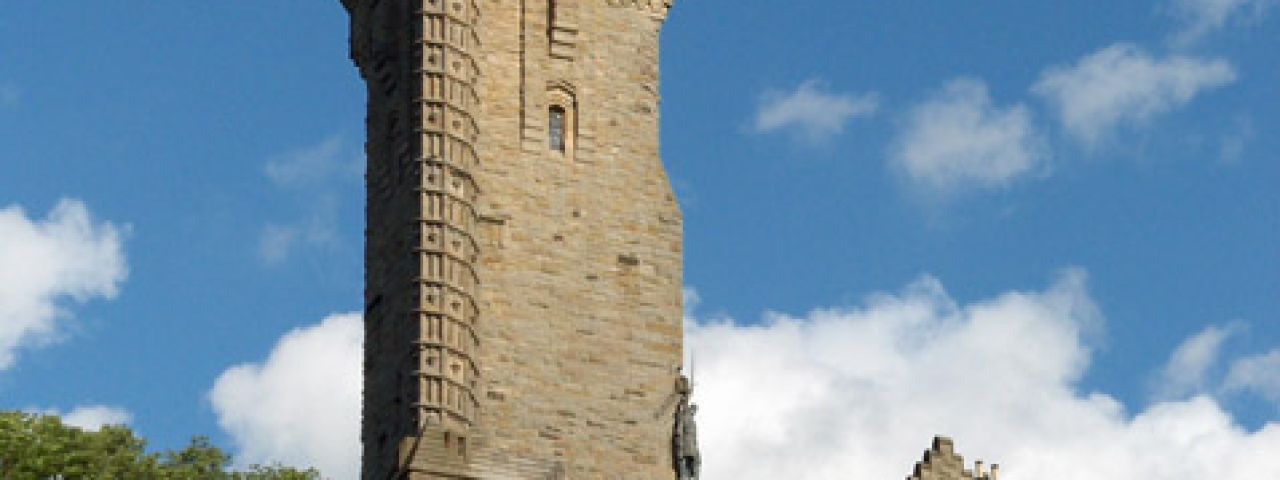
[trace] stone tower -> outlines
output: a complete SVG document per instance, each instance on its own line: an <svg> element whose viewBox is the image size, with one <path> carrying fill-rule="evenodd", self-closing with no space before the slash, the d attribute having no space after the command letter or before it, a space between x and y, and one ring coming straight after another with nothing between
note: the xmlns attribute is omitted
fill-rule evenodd
<svg viewBox="0 0 1280 480"><path fill-rule="evenodd" d="M658 143L659 34L672 0L341 0L351 15L351 54L368 86L366 291L362 476L366 479L676 479L673 457L683 442L672 441L687 405L687 388L682 388L682 219L660 159Z"/></svg>

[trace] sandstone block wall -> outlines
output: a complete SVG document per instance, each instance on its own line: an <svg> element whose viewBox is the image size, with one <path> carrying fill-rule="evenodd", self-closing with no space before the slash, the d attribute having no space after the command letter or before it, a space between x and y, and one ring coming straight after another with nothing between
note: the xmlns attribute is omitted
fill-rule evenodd
<svg viewBox="0 0 1280 480"><path fill-rule="evenodd" d="M659 35L670 0L343 0L352 15L352 54L369 86L365 393L363 437L365 478L507 478L674 479L671 456L675 392L682 356L682 218L658 154ZM562 148L549 137L562 130Z"/></svg>

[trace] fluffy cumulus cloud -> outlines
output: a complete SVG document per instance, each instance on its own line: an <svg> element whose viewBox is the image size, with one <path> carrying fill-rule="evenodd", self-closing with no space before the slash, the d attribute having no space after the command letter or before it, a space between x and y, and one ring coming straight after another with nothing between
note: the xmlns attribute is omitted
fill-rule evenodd
<svg viewBox="0 0 1280 480"><path fill-rule="evenodd" d="M1174 37L1175 43L1184 45L1198 40L1206 35L1225 27L1235 19L1256 19L1268 10L1280 4L1279 0L1172 0L1171 11L1183 22L1183 27Z"/></svg>
<svg viewBox="0 0 1280 480"><path fill-rule="evenodd" d="M1083 272L1067 271L1044 291L1014 291L964 305L950 297L938 280L926 277L897 293L872 295L861 306L816 310L802 317L771 313L756 325L725 320L688 320L687 344L697 357L696 395L706 476L708 480L903 478L935 433L951 434L970 461L980 458L1002 464L1002 477L1010 480L1055 479L1159 479L1166 480L1274 478L1280 471L1280 423L1251 432L1241 428L1219 404L1206 395L1154 403L1132 413L1106 393L1082 391L1080 381L1091 363L1090 341L1103 321L1087 290ZM1255 372L1264 373L1266 360L1259 360Z"/></svg>
<svg viewBox="0 0 1280 480"><path fill-rule="evenodd" d="M363 164L360 156L351 154L340 136L333 136L317 144L270 158L264 169L265 176L279 189L294 196L300 209L297 217L286 221L269 223L263 227L258 244L258 257L269 266L284 263L299 247L320 248L332 248L339 244L338 219L340 201L337 192L344 182L359 179Z"/></svg>
<svg viewBox="0 0 1280 480"><path fill-rule="evenodd" d="M894 167L905 174L911 183L927 191L946 194L965 189L1003 187L1018 179L1036 172L1046 159L1046 150L1042 139L1034 127L1029 110L1022 104L1003 107L994 104L984 83L977 79L961 78L951 82L939 92L910 110L891 149L890 160Z"/></svg>
<svg viewBox="0 0 1280 480"><path fill-rule="evenodd" d="M329 478L358 478L360 456L359 429L363 327L360 314L331 315L318 324L294 330L282 337L264 361L236 366L225 371L216 381L210 392L210 398L220 426L231 436L237 448L237 461L242 464L275 463L318 468Z"/></svg>
<svg viewBox="0 0 1280 480"><path fill-rule="evenodd" d="M754 129L758 134L786 130L796 133L803 140L810 143L822 142L843 132L847 124L854 119L874 116L879 107L879 97L875 93L855 94L830 92L821 81L811 80L799 85L795 91L772 91L764 94L754 121Z"/></svg>
<svg viewBox="0 0 1280 480"><path fill-rule="evenodd" d="M1130 44L1116 44L1084 57L1073 65L1051 67L1044 72L1032 90L1055 109L1062 124L1073 137L1091 147L1108 138L1118 127L1144 127L1154 118L1186 105L1202 92L1233 83L1237 77L1234 67L1227 60L1175 55L1164 58L1156 58L1137 46Z"/></svg>
<svg viewBox="0 0 1280 480"><path fill-rule="evenodd" d="M126 259L123 249L123 228L108 222L95 221L84 204L75 200L61 200L44 219L31 219L20 206L0 207L0 371L14 365L19 349L47 344L59 339L62 325L72 317L68 304L82 304L96 298L114 298L127 275Z"/></svg>

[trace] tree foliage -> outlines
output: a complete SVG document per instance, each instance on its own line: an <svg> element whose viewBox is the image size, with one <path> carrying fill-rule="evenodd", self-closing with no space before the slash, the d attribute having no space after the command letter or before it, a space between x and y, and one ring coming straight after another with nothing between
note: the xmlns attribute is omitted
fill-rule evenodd
<svg viewBox="0 0 1280 480"><path fill-rule="evenodd" d="M146 440L136 436L126 426L106 426L95 432L63 424L59 417L19 412L0 412L0 480L37 479L145 479L168 480L315 480L321 478L315 469L300 470L277 465L267 466L255 465L244 471L230 471L231 456L212 444L207 437L195 437L183 450L146 453Z"/></svg>

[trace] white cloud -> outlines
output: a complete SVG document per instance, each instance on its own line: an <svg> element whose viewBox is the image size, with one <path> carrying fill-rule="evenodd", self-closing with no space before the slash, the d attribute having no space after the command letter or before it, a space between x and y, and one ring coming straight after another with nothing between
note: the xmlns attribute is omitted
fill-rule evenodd
<svg viewBox="0 0 1280 480"><path fill-rule="evenodd" d="M1242 324L1232 324L1224 327L1211 326L1184 341L1174 352L1159 376L1156 388L1156 398L1164 400L1175 399L1189 395L1205 392L1208 386L1210 369L1218 362L1223 342L1244 331Z"/></svg>
<svg viewBox="0 0 1280 480"><path fill-rule="evenodd" d="M911 109L902 128L891 149L890 162L916 186L934 193L946 194L973 187L988 188L1002 187L1033 173L1044 164L1047 155L1043 140L1033 126L1029 109L1020 104L1002 108L993 104L985 84L978 79L962 78L951 82L937 94Z"/></svg>
<svg viewBox="0 0 1280 480"><path fill-rule="evenodd" d="M100 405L76 406L69 412L64 414L59 409L25 409L28 413L45 416L54 416L59 417L61 422L65 425L78 428L83 430L96 432L105 426L127 425L133 422L133 415L125 409L118 407Z"/></svg>
<svg viewBox="0 0 1280 480"><path fill-rule="evenodd" d="M691 321L686 344L697 357L696 397L706 480L741 480L790 478L799 480L861 478L903 478L935 433L952 434L966 459L1000 463L1005 480L1146 479L1177 480L1274 478L1280 469L1280 423L1250 433L1234 423L1230 414L1208 396L1151 404L1132 415L1110 394L1082 391L1079 384L1090 365L1091 350L1084 338L1102 319L1086 289L1083 272L1069 271L1043 292L1011 292L966 305L952 299L937 280L926 277L897 294L872 295L863 306L817 310L801 317L770 313L761 325Z"/></svg>
<svg viewBox="0 0 1280 480"><path fill-rule="evenodd" d="M1185 45L1200 39L1206 35L1226 27L1230 21L1238 19L1256 19L1263 15L1267 10L1280 4L1277 0L1172 0L1172 12L1183 24L1182 28L1174 37L1174 43Z"/></svg>
<svg viewBox="0 0 1280 480"><path fill-rule="evenodd" d="M43 220L29 219L21 206L0 207L0 371L12 367L19 348L39 346L56 341L61 334L61 324L73 317L66 304L83 304L95 298L114 298L128 273L123 248L123 229L109 222L95 222L82 201L63 199Z"/></svg>
<svg viewBox="0 0 1280 480"><path fill-rule="evenodd" d="M755 118L754 129L757 133L767 133L786 129L797 133L806 141L812 143L822 142L842 133L847 123L853 119L873 116L879 108L879 96L873 93L859 95L827 91L822 82L811 80L801 84L794 92L771 91L764 94Z"/></svg>
<svg viewBox="0 0 1280 480"><path fill-rule="evenodd" d="M300 247L323 249L337 247L340 243L337 225L337 207L334 197L322 195L315 198L308 217L298 219L291 223L281 224L269 223L263 227L258 246L258 256L267 265L277 265L283 263Z"/></svg>
<svg viewBox="0 0 1280 480"><path fill-rule="evenodd" d="M292 226L284 226L268 224L263 229L259 247L259 257L269 264L278 264L286 260L293 248L298 238L299 228Z"/></svg>
<svg viewBox="0 0 1280 480"><path fill-rule="evenodd" d="M281 462L288 465L319 468L328 478L357 478L359 473L360 446L359 435L363 328L360 314L333 314L316 325L294 330L283 336L263 362L243 364L226 370L216 381L210 392L210 398L220 426L231 436L238 449L237 461L242 464Z"/></svg>
<svg viewBox="0 0 1280 480"><path fill-rule="evenodd" d="M62 422L66 425L77 427L89 431L99 431L103 426L116 425L126 425L132 423L133 417L127 410L117 407L95 405L93 406L81 406L76 408L64 415L60 415Z"/></svg>
<svg viewBox="0 0 1280 480"><path fill-rule="evenodd" d="M1233 83L1237 77L1233 66L1224 59L1208 59L1179 55L1157 59L1135 45L1121 43L1103 49L1081 59L1074 65L1051 67L1044 72L1031 90L1055 108L1063 125L1071 135L1089 147L1094 147L1122 126L1143 127L1156 117L1188 104L1201 92Z"/></svg>
<svg viewBox="0 0 1280 480"><path fill-rule="evenodd" d="M1226 163L1234 163L1240 161L1245 153L1249 144L1254 139L1256 132L1251 119L1245 116L1239 116L1229 130L1221 136L1219 142L1219 158Z"/></svg>
<svg viewBox="0 0 1280 480"><path fill-rule="evenodd" d="M331 136L318 144L270 158L264 169L266 176L281 187L298 187L325 183L336 177L360 175L362 164L358 158L352 158L348 153L341 136Z"/></svg>
<svg viewBox="0 0 1280 480"><path fill-rule="evenodd" d="M1231 392L1249 392L1257 394L1280 407L1280 349L1275 349L1268 353L1239 359L1233 362L1224 382L1224 389Z"/></svg>
<svg viewBox="0 0 1280 480"><path fill-rule="evenodd" d="M263 172L275 185L295 196L303 212L298 218L283 222L269 223L263 227L258 244L258 256L267 265L283 264L299 247L332 248L339 244L337 223L340 204L337 193L342 183L360 178L363 158L350 154L340 136L333 136L315 145L274 157L267 162Z"/></svg>

